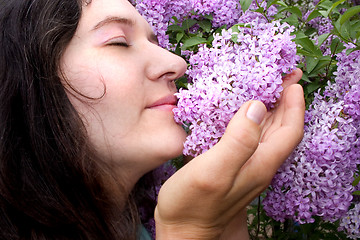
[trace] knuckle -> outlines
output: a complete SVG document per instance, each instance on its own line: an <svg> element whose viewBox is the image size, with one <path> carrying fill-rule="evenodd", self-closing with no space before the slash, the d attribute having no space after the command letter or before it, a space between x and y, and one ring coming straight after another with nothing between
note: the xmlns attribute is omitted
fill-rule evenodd
<svg viewBox="0 0 360 240"><path fill-rule="evenodd" d="M259 131L255 131L251 128L242 128L238 130L230 132L228 135L228 139L231 143L231 147L240 147L250 151L254 151L257 147L259 143Z"/></svg>
<svg viewBox="0 0 360 240"><path fill-rule="evenodd" d="M192 183L192 187L196 189L196 191L206 195L211 195L212 197L216 197L216 196L220 197L226 193L231 185L230 181L223 173L222 176L215 172L210 169L202 169L204 170L198 171L198 174L194 176Z"/></svg>
<svg viewBox="0 0 360 240"><path fill-rule="evenodd" d="M214 193L218 192L222 190L222 184L213 177L208 174L203 173L201 174L200 174L195 178L194 185L199 191L204 192L210 193Z"/></svg>

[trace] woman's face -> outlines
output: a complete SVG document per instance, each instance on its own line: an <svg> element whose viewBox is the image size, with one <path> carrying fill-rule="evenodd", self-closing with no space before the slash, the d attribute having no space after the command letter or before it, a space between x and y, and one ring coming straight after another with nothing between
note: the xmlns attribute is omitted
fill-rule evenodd
<svg viewBox="0 0 360 240"><path fill-rule="evenodd" d="M91 4L84 6L79 25L75 35L66 49L61 60L61 68L70 86L64 81L70 99L84 121L91 141L104 159L117 163L125 176L137 178L166 161L181 154L186 135L182 128L174 122L172 110L176 105L174 80L183 75L186 69L186 64L183 59L159 47L156 38L148 24L127 0L93 0ZM75 93L71 88L82 94Z"/></svg>

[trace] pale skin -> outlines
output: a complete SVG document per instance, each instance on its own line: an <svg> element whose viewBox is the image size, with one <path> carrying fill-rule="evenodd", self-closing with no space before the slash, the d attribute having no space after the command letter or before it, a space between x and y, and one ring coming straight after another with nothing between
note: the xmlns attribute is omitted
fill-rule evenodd
<svg viewBox="0 0 360 240"><path fill-rule="evenodd" d="M84 121L91 141L100 155L118 166L116 170L130 192L142 175L181 153L186 135L181 126L174 122L172 110L175 106L173 95L176 90L174 81L183 75L186 69L186 64L183 59L159 47L150 27L127 0L94 0L89 4L84 6L78 29L61 59L61 69L67 80L64 84L68 91L68 96ZM302 74L300 70L295 70L284 79L284 92L276 108L268 113L262 102L254 101L245 103L231 121L221 141L210 150L193 159L167 181L160 191L159 200L155 213L157 239L247 239L246 218L245 207L267 187L276 171L302 138L304 117L304 102L302 88L297 84ZM68 84L85 95L97 99L93 100L80 97L69 88Z"/></svg>

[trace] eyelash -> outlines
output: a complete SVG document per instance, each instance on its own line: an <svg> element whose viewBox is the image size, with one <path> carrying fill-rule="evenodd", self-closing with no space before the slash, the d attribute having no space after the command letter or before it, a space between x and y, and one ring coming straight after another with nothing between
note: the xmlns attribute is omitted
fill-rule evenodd
<svg viewBox="0 0 360 240"><path fill-rule="evenodd" d="M125 42L111 42L113 43L109 43L108 46L117 46L126 47L130 47L130 45Z"/></svg>

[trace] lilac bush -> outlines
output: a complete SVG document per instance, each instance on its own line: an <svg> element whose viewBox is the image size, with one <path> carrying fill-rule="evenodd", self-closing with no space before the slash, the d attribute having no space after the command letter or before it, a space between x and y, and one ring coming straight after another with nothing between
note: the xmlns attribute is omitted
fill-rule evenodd
<svg viewBox="0 0 360 240"><path fill-rule="evenodd" d="M273 107L282 92L282 77L296 67L300 67L304 73L302 81L307 102L304 139L277 172L270 186L263 194L264 198L261 203L266 214L274 224L285 223L272 230L272 239L290 236L313 239L310 231L303 231L302 226L313 226L312 231L321 231L321 239L334 238L344 238L342 231L350 238L359 239L360 173L360 51L359 42L360 30L358 1L326 0L317 1L297 0L272 1L204 0L132 0L141 14L150 22L159 40L160 45L184 57L189 65L186 75L186 82L179 81L178 108L174 109L175 120L189 131L189 135L184 145L184 155L197 156L215 145L223 134L229 121L242 104L246 101L254 99L264 102L269 109ZM160 169L155 172L162 181L156 183L150 198L157 199L157 191L170 175L168 170ZM154 233L154 222L151 218L145 225ZM291 226L288 231L284 226ZM278 233L281 228L285 233ZM329 224L335 227L326 228Z"/></svg>
<svg viewBox="0 0 360 240"><path fill-rule="evenodd" d="M169 37L167 33L168 26L174 23L174 18L179 20L180 24L184 20L189 18L200 19L207 15L212 15L212 19L211 23L213 28L221 27L221 26L226 25L230 27L240 22L244 22L242 18L246 17L248 21L254 18L254 14L257 18L260 14L248 11L247 15L244 15L238 0L176 0L172 1L168 0L132 0L140 14L149 22L158 38L160 46L170 49L173 47L169 42ZM273 6L268 10L268 15L271 16L275 14L278 10ZM257 9L256 1L253 1L249 9ZM261 6L266 8L266 1L263 1Z"/></svg>
<svg viewBox="0 0 360 240"><path fill-rule="evenodd" d="M154 32L158 36L159 45L165 48L170 48L169 37L166 33L168 27L171 19L174 17L181 19L189 15L192 9L190 4L188 4L188 1L176 1L154 0L133 0L139 13L146 19L153 28Z"/></svg>
<svg viewBox="0 0 360 240"><path fill-rule="evenodd" d="M360 51L355 51L348 55L345 50L338 55L338 63L335 82L328 84L324 91L318 91L306 114L306 121L305 132L303 140L279 170L273 180L270 188L263 202L264 208L267 214L276 220L283 221L290 218L302 223L314 223L314 216L320 216L325 220L334 222L347 214L352 203L354 187L353 186L354 176L358 174L358 167L360 163L360 143L359 139L360 129L360 120L359 116L360 110L359 92L360 82Z"/></svg>
<svg viewBox="0 0 360 240"><path fill-rule="evenodd" d="M179 100L178 108L174 109L175 120L179 123L188 124L190 133L184 145L184 154L196 156L211 148L222 136L231 118L244 102L250 100L260 100L270 109L280 96L282 89L282 74L291 72L296 65L296 44L290 40L294 38L289 34L293 31L288 25L277 22L267 23L262 19L258 17L241 27L223 30L221 34L215 34L211 49L204 45L200 47L198 52L190 57L189 62L190 66L187 72L189 79L192 83L188 89L181 89L177 95Z"/></svg>

